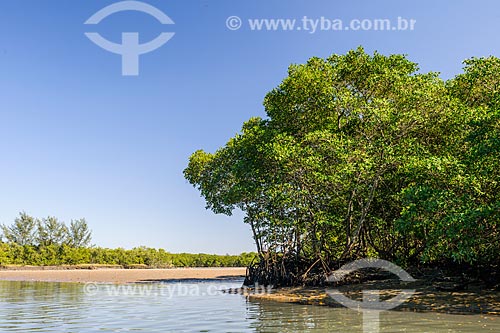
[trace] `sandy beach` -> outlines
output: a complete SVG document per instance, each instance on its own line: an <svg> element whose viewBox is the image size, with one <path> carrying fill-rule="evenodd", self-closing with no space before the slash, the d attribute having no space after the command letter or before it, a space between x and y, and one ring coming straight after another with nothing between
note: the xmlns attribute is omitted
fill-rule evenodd
<svg viewBox="0 0 500 333"><path fill-rule="evenodd" d="M196 279L204 280L209 279L227 279L245 276L246 268L238 267L234 268L183 268L161 269L111 269L107 268L99 269L47 269L13 270L0 270L0 280L13 281L35 281L58 282L77 282L84 283L88 282L107 283L120 283L149 282L165 280L173 280Z"/></svg>

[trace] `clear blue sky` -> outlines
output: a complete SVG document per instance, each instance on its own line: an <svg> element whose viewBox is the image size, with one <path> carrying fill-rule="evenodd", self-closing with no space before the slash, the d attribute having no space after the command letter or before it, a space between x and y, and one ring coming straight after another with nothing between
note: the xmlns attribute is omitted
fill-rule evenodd
<svg viewBox="0 0 500 333"><path fill-rule="evenodd" d="M21 210L38 217L54 215L64 220L85 217L94 233L93 241L97 246L129 248L142 245L165 248L170 251L229 253L254 250L251 234L240 213L230 218L205 211L205 203L196 190L183 179L182 172L191 153L200 148L213 152L241 129L241 124L251 116L264 116L262 98L284 78L289 64L305 62L311 56L325 57L333 53L343 53L362 44L368 52L408 54L410 59L420 64L421 71L440 71L443 78L450 78L461 71L461 61L472 56L500 55L500 1L288 1L180 0L144 1L164 11L176 24L164 27L149 15L136 12L117 13L105 19L97 26L90 27L83 24L97 10L116 1L94 0L0 0L0 222L10 224ZM252 31L244 24L240 30L232 31L226 28L226 17L237 14L244 21L250 18L325 18L349 20L357 18L412 18L417 20L414 31L320 31L313 34L305 31ZM140 57L140 76L122 77L120 56L105 51L88 40L83 33L90 30L98 32L108 39L119 43L122 32L139 32L143 43L166 31L175 32L175 36L160 49Z"/></svg>

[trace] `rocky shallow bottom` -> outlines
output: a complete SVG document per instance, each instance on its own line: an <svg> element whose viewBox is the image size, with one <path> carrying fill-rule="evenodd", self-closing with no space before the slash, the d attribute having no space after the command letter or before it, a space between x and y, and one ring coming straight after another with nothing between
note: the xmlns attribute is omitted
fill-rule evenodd
<svg viewBox="0 0 500 333"><path fill-rule="evenodd" d="M393 309L398 311L435 312L458 314L479 314L500 315L500 291L492 289L486 289L482 286L471 284L462 290L453 291L455 285L451 282L432 283L424 279L413 282L403 282L395 280L370 281L333 287L288 287L275 289L251 288L243 291L250 299L275 301L282 302L339 307L343 306L330 296L332 292L341 293L354 300L362 301L363 291L372 290L378 290L381 302L397 295L404 289L415 290L411 297L405 302Z"/></svg>

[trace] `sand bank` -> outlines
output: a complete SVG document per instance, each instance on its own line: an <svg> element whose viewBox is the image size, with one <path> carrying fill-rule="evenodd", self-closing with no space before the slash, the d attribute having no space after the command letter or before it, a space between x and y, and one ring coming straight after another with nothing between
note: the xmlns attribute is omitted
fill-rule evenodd
<svg viewBox="0 0 500 333"><path fill-rule="evenodd" d="M413 296L406 302L399 306L394 310L422 312L434 312L460 314L477 314L500 315L500 291L482 289L471 287L466 290L450 292L437 290L433 285L424 280L417 280L417 282L405 284L392 283L387 281L377 281L360 284L343 285L337 288L320 287L316 288L301 287L289 288L281 288L274 290L270 293L248 293L248 298L256 300L266 300L279 302L329 306L334 307L344 307L330 297L330 291L336 290L355 300L362 301L362 290L379 290L381 301L398 295L401 289L415 289Z"/></svg>
<svg viewBox="0 0 500 333"><path fill-rule="evenodd" d="M200 279L200 280L213 279L228 279L241 277L245 275L246 268L183 268L161 269L111 269L107 268L99 269L40 269L18 270L0 270L0 280L17 281L36 281L59 282L74 282L121 283L144 282L167 280Z"/></svg>

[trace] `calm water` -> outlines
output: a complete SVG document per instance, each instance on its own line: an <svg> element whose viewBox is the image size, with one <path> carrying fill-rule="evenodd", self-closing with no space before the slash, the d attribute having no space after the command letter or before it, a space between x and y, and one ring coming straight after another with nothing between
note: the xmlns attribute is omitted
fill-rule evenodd
<svg viewBox="0 0 500 333"><path fill-rule="evenodd" d="M86 285L66 283L14 282L0 281L0 332L186 332L362 332L362 316L355 311L344 309L265 302L250 302L243 296L218 292L221 288L240 287L242 281L138 284L125 286L107 285ZM464 315L424 314L395 312L386 312L381 315L381 332L500 332L500 316Z"/></svg>

